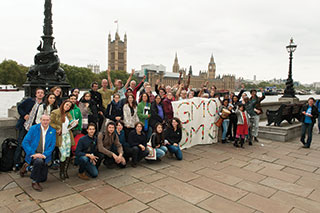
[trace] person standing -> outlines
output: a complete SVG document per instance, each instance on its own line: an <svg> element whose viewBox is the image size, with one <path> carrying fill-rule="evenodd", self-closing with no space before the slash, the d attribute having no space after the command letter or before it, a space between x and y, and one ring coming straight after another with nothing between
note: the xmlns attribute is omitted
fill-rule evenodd
<svg viewBox="0 0 320 213"><path fill-rule="evenodd" d="M300 140L303 145L303 148L310 148L311 143L312 141L313 127L319 115L318 114L318 110L316 106L314 106L315 100L315 99L311 97L311 98L308 99L308 103L302 107L301 114L302 112L302 119L301 136ZM305 142L305 138L306 132L308 135L307 142Z"/></svg>
<svg viewBox="0 0 320 213"><path fill-rule="evenodd" d="M260 97L257 96L257 91L253 89L253 90L250 91L251 97L250 96L250 101L255 100L256 102L254 113L255 114L251 117L253 118L252 135L253 137L255 142L259 142L258 138L259 123L260 119L260 115L263 113L261 105L261 101L265 99L265 94L263 89L261 87L260 90L262 94L262 96Z"/></svg>
<svg viewBox="0 0 320 213"><path fill-rule="evenodd" d="M98 118L98 110L94 101L92 99L91 101L91 96L90 92L85 92L81 98L79 104L79 108L81 112L82 116L82 131L85 135L86 134L86 130L89 123L95 123L97 126Z"/></svg>
<svg viewBox="0 0 320 213"><path fill-rule="evenodd" d="M237 117L237 125L234 145L235 147L239 147L238 143L240 140L240 145L242 149L245 140L245 137L247 137L249 128L249 116L247 112L246 113L245 108L243 104L239 104L239 105L235 113ZM234 97L236 97L235 95Z"/></svg>
<svg viewBox="0 0 320 213"><path fill-rule="evenodd" d="M167 122L173 118L173 113L174 115L173 110L172 101L174 101L174 98L172 92L168 92L166 97L163 101L162 100L163 108L165 115L166 122Z"/></svg>
<svg viewBox="0 0 320 213"><path fill-rule="evenodd" d="M76 155L75 162L76 165L79 165L79 170L78 177L81 179L85 180L89 180L89 177L85 174L88 173L92 178L96 178L98 175L98 170L96 166L97 160L98 162L97 149L97 140L95 136L96 126L94 123L89 123L91 124L88 124L87 132L88 134L80 138L76 148L75 155Z"/></svg>
<svg viewBox="0 0 320 213"><path fill-rule="evenodd" d="M45 96L45 91L41 88L37 88L35 94L36 98L28 98L18 105L17 109L20 116L20 117L17 122L16 127L19 131L18 140L18 145L15 151L14 158L14 169L15 171L19 171L21 164L21 158L22 150L21 145L24 138L27 133L31 127L32 125L36 124L36 119L38 114L38 110L41 105L42 105L44 96Z"/></svg>
<svg viewBox="0 0 320 213"><path fill-rule="evenodd" d="M49 93L45 98L44 103L39 106L37 115L36 120L36 124L39 124L42 116L44 114L50 115L52 111L58 108L57 105L56 98L54 94L53 93Z"/></svg>
<svg viewBox="0 0 320 213"><path fill-rule="evenodd" d="M91 95L91 99L95 104L98 111L97 118L98 116L98 125L97 129L99 132L101 128L103 123L104 117L103 118L103 113L105 110L105 109L102 104L102 97L100 93L98 91L98 84L97 82L93 82L91 85L91 89L89 91Z"/></svg>
<svg viewBox="0 0 320 213"><path fill-rule="evenodd" d="M72 102L70 100L66 100L61 104L60 108L53 111L52 110L51 116L51 120L50 124L55 130L56 128L56 145L59 149L60 155L60 177L63 181L64 180L69 177L67 171L69 166L70 160L71 150L71 146L75 145L74 138L71 130L69 125L73 122L78 123L78 121L72 121L72 117L70 113L69 113L73 106Z"/></svg>
<svg viewBox="0 0 320 213"><path fill-rule="evenodd" d="M78 120L78 125L72 129L73 135L75 136L81 133L82 129L82 115L80 109L77 105L76 102L77 102L77 98L76 95L73 94L69 95L69 100L71 101L73 105L73 109L69 111L72 117L72 120Z"/></svg>
<svg viewBox="0 0 320 213"><path fill-rule="evenodd" d="M50 116L44 113L41 117L41 123L32 126L25 137L22 143L22 146L26 153L25 158L26 163L23 166L20 171L20 176L23 177L27 172L31 170L32 188L37 191L42 191L42 187L39 183L47 181L48 168L47 164L51 161L52 153L55 147L56 139L56 130L49 125L50 121Z"/></svg>
<svg viewBox="0 0 320 213"><path fill-rule="evenodd" d="M162 100L160 96L161 95L156 95L155 100L151 105L150 112L151 112L150 123L150 128L151 126L154 132L155 129L155 125L158 123L164 124L165 120L165 114L163 109Z"/></svg>
<svg viewBox="0 0 320 213"><path fill-rule="evenodd" d="M317 99L315 106L317 107L318 111L318 120L317 118L318 122L318 134L320 134L320 98L318 101Z"/></svg>
<svg viewBox="0 0 320 213"><path fill-rule="evenodd" d="M110 75L110 70L107 70L108 77L108 81L107 79L103 79L101 83L101 88L97 91L101 94L102 100L102 105L104 108L105 110L107 107L109 103L110 105L111 100L111 96L115 93L115 88L113 86ZM109 83L110 87L110 89L107 88Z"/></svg>
<svg viewBox="0 0 320 213"><path fill-rule="evenodd" d="M151 116L150 107L150 102L148 94L144 93L141 95L141 99L138 105L137 112L140 122L142 122L144 126L144 127L143 131L146 133L147 139L148 141L152 133L152 129L149 126L149 121Z"/></svg>
<svg viewBox="0 0 320 213"><path fill-rule="evenodd" d="M59 108L62 102L62 91L61 87L57 86L56 86L50 89L51 94L52 92L56 97L56 101Z"/></svg>
<svg viewBox="0 0 320 213"><path fill-rule="evenodd" d="M133 94L129 94L127 98L126 104L124 104L123 109L123 117L125 137L127 141L128 140L128 136L131 131L134 130L135 124L140 121L139 120L137 112L137 103L135 99L134 98Z"/></svg>
<svg viewBox="0 0 320 213"><path fill-rule="evenodd" d="M122 106L120 100L120 95L116 93L113 97L113 99L109 105L108 105L105 113L105 117L115 122L119 120L122 120L123 116L123 111Z"/></svg>

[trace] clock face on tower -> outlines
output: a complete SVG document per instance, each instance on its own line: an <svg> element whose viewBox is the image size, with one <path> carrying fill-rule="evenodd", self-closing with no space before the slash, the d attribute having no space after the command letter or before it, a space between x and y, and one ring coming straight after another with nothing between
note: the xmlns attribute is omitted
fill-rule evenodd
<svg viewBox="0 0 320 213"><path fill-rule="evenodd" d="M212 69L212 66L210 64L209 69Z"/></svg>

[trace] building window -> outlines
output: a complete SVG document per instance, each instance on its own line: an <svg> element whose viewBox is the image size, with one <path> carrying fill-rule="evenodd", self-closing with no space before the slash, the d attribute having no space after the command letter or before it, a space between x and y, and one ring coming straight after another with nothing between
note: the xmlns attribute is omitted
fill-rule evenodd
<svg viewBox="0 0 320 213"><path fill-rule="evenodd" d="M115 53L113 53L115 52L111 53L111 59L114 60L115 58Z"/></svg>
<svg viewBox="0 0 320 213"><path fill-rule="evenodd" d="M124 59L124 53L118 53L118 59Z"/></svg>

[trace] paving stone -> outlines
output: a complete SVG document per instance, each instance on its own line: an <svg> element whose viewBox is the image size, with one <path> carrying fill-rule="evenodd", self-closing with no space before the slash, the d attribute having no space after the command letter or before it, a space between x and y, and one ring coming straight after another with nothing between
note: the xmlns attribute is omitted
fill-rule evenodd
<svg viewBox="0 0 320 213"><path fill-rule="evenodd" d="M243 181L239 183L235 186L246 191L252 192L265 197L269 197L277 191L277 190L274 189L257 183L248 181Z"/></svg>
<svg viewBox="0 0 320 213"><path fill-rule="evenodd" d="M234 185L242 181L242 179L237 177L226 174L222 172L207 168L206 168L196 172L199 174L203 176L205 176L211 179L217 180L217 181L231 185Z"/></svg>
<svg viewBox="0 0 320 213"><path fill-rule="evenodd" d="M140 165L136 168L129 167L125 169L123 169L124 173L123 175L126 176L130 175L136 178L138 178L152 174L155 174L156 172L152 170L147 168Z"/></svg>
<svg viewBox="0 0 320 213"><path fill-rule="evenodd" d="M182 199L194 204L198 203L203 200L211 196L211 194L203 190L197 188L191 185L175 179L174 179L170 177L163 179L152 183L152 184L160 189L165 191Z"/></svg>
<svg viewBox="0 0 320 213"><path fill-rule="evenodd" d="M186 150L183 150L183 160L188 161L193 161L200 158L200 156L198 155L195 154L197 153L192 153L192 151L196 150L194 149L190 149L190 152L186 152Z"/></svg>
<svg viewBox="0 0 320 213"><path fill-rule="evenodd" d="M317 189L315 190L307 197L315 201L319 202L320 205L320 190Z"/></svg>
<svg viewBox="0 0 320 213"><path fill-rule="evenodd" d="M141 165L142 166L150 169L155 171L166 168L170 167L171 165L163 161L159 162L160 161L153 161L149 162L142 162Z"/></svg>
<svg viewBox="0 0 320 213"><path fill-rule="evenodd" d="M221 183L211 179L204 177L200 177L202 178L199 178L190 182L189 183L202 189L221 196L225 198L229 199L233 201L236 201L247 194L249 192L244 191L244 190L233 187L226 184Z"/></svg>
<svg viewBox="0 0 320 213"><path fill-rule="evenodd" d="M277 170L268 168L265 168L261 170L257 173L262 174L271 177L272 177L285 181L292 183L295 183L301 176L290 174Z"/></svg>
<svg viewBox="0 0 320 213"><path fill-rule="evenodd" d="M110 178L119 176L124 175L127 169L131 169L131 167L127 167L126 169L108 169L102 166L99 169L99 174L97 178L98 179L105 180L103 179L108 179Z"/></svg>
<svg viewBox="0 0 320 213"><path fill-rule="evenodd" d="M36 211L40 209L40 208L35 201L25 200L24 201L16 202L9 204L8 207L12 212L19 213L27 213Z"/></svg>
<svg viewBox="0 0 320 213"><path fill-rule="evenodd" d="M92 203L89 203L79 206L76 207L62 212L67 213L103 213L104 211Z"/></svg>
<svg viewBox="0 0 320 213"><path fill-rule="evenodd" d="M142 211L148 208L146 205L134 199L132 200L127 202L119 205L107 210L108 213L120 213L118 212L125 213L137 213Z"/></svg>
<svg viewBox="0 0 320 213"><path fill-rule="evenodd" d="M15 196L17 200L22 201L26 200L30 200L30 198L27 194L23 193L20 194Z"/></svg>
<svg viewBox="0 0 320 213"><path fill-rule="evenodd" d="M279 158L268 156L270 155L264 154L260 154L255 152L248 155L248 156L252 158L258 159L262 161L270 162L270 163L274 162Z"/></svg>
<svg viewBox="0 0 320 213"><path fill-rule="evenodd" d="M320 181L309 177L302 177L295 183L301 186L303 186L309 188L319 189L320 191Z"/></svg>
<svg viewBox="0 0 320 213"><path fill-rule="evenodd" d="M122 191L143 202L143 203L147 203L165 195L166 195L166 193L155 187L149 184L148 184L141 182L140 182L126 186L120 188L121 190Z"/></svg>
<svg viewBox="0 0 320 213"><path fill-rule="evenodd" d="M100 207L100 208L105 209L112 207L121 203L123 203L131 199L132 198L128 195L108 185L105 185L105 186L97 188L82 192L80 194L88 199Z"/></svg>
<svg viewBox="0 0 320 213"><path fill-rule="evenodd" d="M276 192L270 199L275 201L279 201L288 205L290 205L307 212L313 212L315 213L320 212L320 206L319 202L315 201L305 198L288 193L280 191Z"/></svg>
<svg viewBox="0 0 320 213"><path fill-rule="evenodd" d="M117 176L119 177L115 177L108 179L106 179L105 182L111 185L116 188L118 188L128 185L138 182L140 181L135 178L131 176Z"/></svg>
<svg viewBox="0 0 320 213"><path fill-rule="evenodd" d="M164 178L167 177L167 176L163 174L158 172L159 173L156 173L145 176L139 178L140 180L146 183L151 183L153 182Z"/></svg>
<svg viewBox="0 0 320 213"><path fill-rule="evenodd" d="M104 186L105 182L99 179L93 179L95 180L87 181L83 181L82 179L82 183L78 185L73 186L73 189L77 191L78 192L93 188L98 187Z"/></svg>
<svg viewBox="0 0 320 213"><path fill-rule="evenodd" d="M0 204L0 212L3 213L12 213L12 211L6 206L1 206Z"/></svg>
<svg viewBox="0 0 320 213"><path fill-rule="evenodd" d="M157 213L160 212L152 208L148 208L148 209L142 211L139 213Z"/></svg>
<svg viewBox="0 0 320 213"><path fill-rule="evenodd" d="M241 213L250 213L255 211L255 210L242 205L231 201L226 199L219 196L214 196L198 204L198 206L199 206L209 211L209 212L222 213L236 213L234 212Z"/></svg>
<svg viewBox="0 0 320 213"><path fill-rule="evenodd" d="M16 196L23 193L23 191L19 188L12 188L14 189L9 189L4 191L0 191L0 205L3 206L8 205L12 203L16 203L18 200L17 201Z"/></svg>
<svg viewBox="0 0 320 213"><path fill-rule="evenodd" d="M254 172L256 172L264 168L263 166L255 164L256 163L249 163L247 166L243 167L243 169Z"/></svg>
<svg viewBox="0 0 320 213"><path fill-rule="evenodd" d="M238 202L251 208L264 212L288 212L294 207L291 205L285 204L280 201L272 200L266 198L255 194L250 193L239 201Z"/></svg>
<svg viewBox="0 0 320 213"><path fill-rule="evenodd" d="M315 180L319 180L320 182L320 175L310 172L305 171L303 170L287 167L282 170L283 171L287 173L299 175L305 177L311 178Z"/></svg>
<svg viewBox="0 0 320 213"><path fill-rule="evenodd" d="M280 159L275 162L277 164L283 165L297 169L298 169L310 172L314 172L317 168L317 167L306 165L299 163L289 161L285 161L285 160Z"/></svg>
<svg viewBox="0 0 320 213"><path fill-rule="evenodd" d="M230 166L221 170L221 172L237 177L243 179L255 182L259 182L265 178L266 178L266 176L249 171L245 170L242 169L234 166Z"/></svg>
<svg viewBox="0 0 320 213"><path fill-rule="evenodd" d="M215 170L220 170L224 168L229 166L228 164L219 162L211 162L210 160L203 158L193 161L194 164L199 165L203 168L206 167L211 168Z"/></svg>
<svg viewBox="0 0 320 213"><path fill-rule="evenodd" d="M163 169L158 171L160 172L167 175L180 180L184 182L188 182L189 181L197 178L200 177L200 176L194 173L183 169L178 167L172 166L169 168Z"/></svg>
<svg viewBox="0 0 320 213"><path fill-rule="evenodd" d="M313 191L313 189L300 186L296 184L288 183L288 182L273 178L267 177L269 178L267 178L260 182L261 184L274 188L291 193L301 196L306 197Z"/></svg>
<svg viewBox="0 0 320 213"><path fill-rule="evenodd" d="M176 213L202 213L207 212L187 202L171 195L167 195L167 196L161 198L157 200L150 203L149 204L150 206L159 211L162 212L167 213L165 212Z"/></svg>
<svg viewBox="0 0 320 213"><path fill-rule="evenodd" d="M2 189L5 190L10 189L18 187L18 185L14 182L12 182L8 184Z"/></svg>
<svg viewBox="0 0 320 213"><path fill-rule="evenodd" d="M202 164L198 164L195 162L181 161L176 160L172 160L168 162L169 164L177 167L182 168L189 171L194 172L201 169L205 167L206 166L200 165Z"/></svg>
<svg viewBox="0 0 320 213"><path fill-rule="evenodd" d="M9 184L13 182L13 179L6 173L0 173L0 190L2 190Z"/></svg>
<svg viewBox="0 0 320 213"><path fill-rule="evenodd" d="M223 162L232 166L235 166L241 168L247 166L249 163L245 161L240 160L232 158L226 161Z"/></svg>
<svg viewBox="0 0 320 213"><path fill-rule="evenodd" d="M88 200L79 194L74 194L67 196L52 200L47 202L41 203L40 204L43 209L48 212L58 212L72 208L86 203L89 202Z"/></svg>
<svg viewBox="0 0 320 213"><path fill-rule="evenodd" d="M301 164L315 167L319 167L320 166L319 161L319 159L307 159L309 160L303 159L298 159L293 162Z"/></svg>
<svg viewBox="0 0 320 213"><path fill-rule="evenodd" d="M281 165L273 163L266 162L262 162L262 163L258 165L262 166L263 166L263 167L272 169L277 170L281 170L286 167L283 165Z"/></svg>
<svg viewBox="0 0 320 213"><path fill-rule="evenodd" d="M301 210L297 208L295 208L291 210L290 213L306 213L306 211Z"/></svg>

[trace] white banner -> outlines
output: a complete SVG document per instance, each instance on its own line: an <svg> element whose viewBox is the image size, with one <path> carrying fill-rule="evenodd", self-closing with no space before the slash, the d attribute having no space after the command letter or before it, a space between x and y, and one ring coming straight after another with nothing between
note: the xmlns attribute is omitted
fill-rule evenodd
<svg viewBox="0 0 320 213"><path fill-rule="evenodd" d="M172 102L174 114L174 116L179 118L182 123L182 139L180 143L181 149L188 148L198 144L208 144L217 143L218 129L215 123L219 117L218 113L220 102L217 98L208 99L202 98L194 98L180 101L176 101Z"/></svg>

